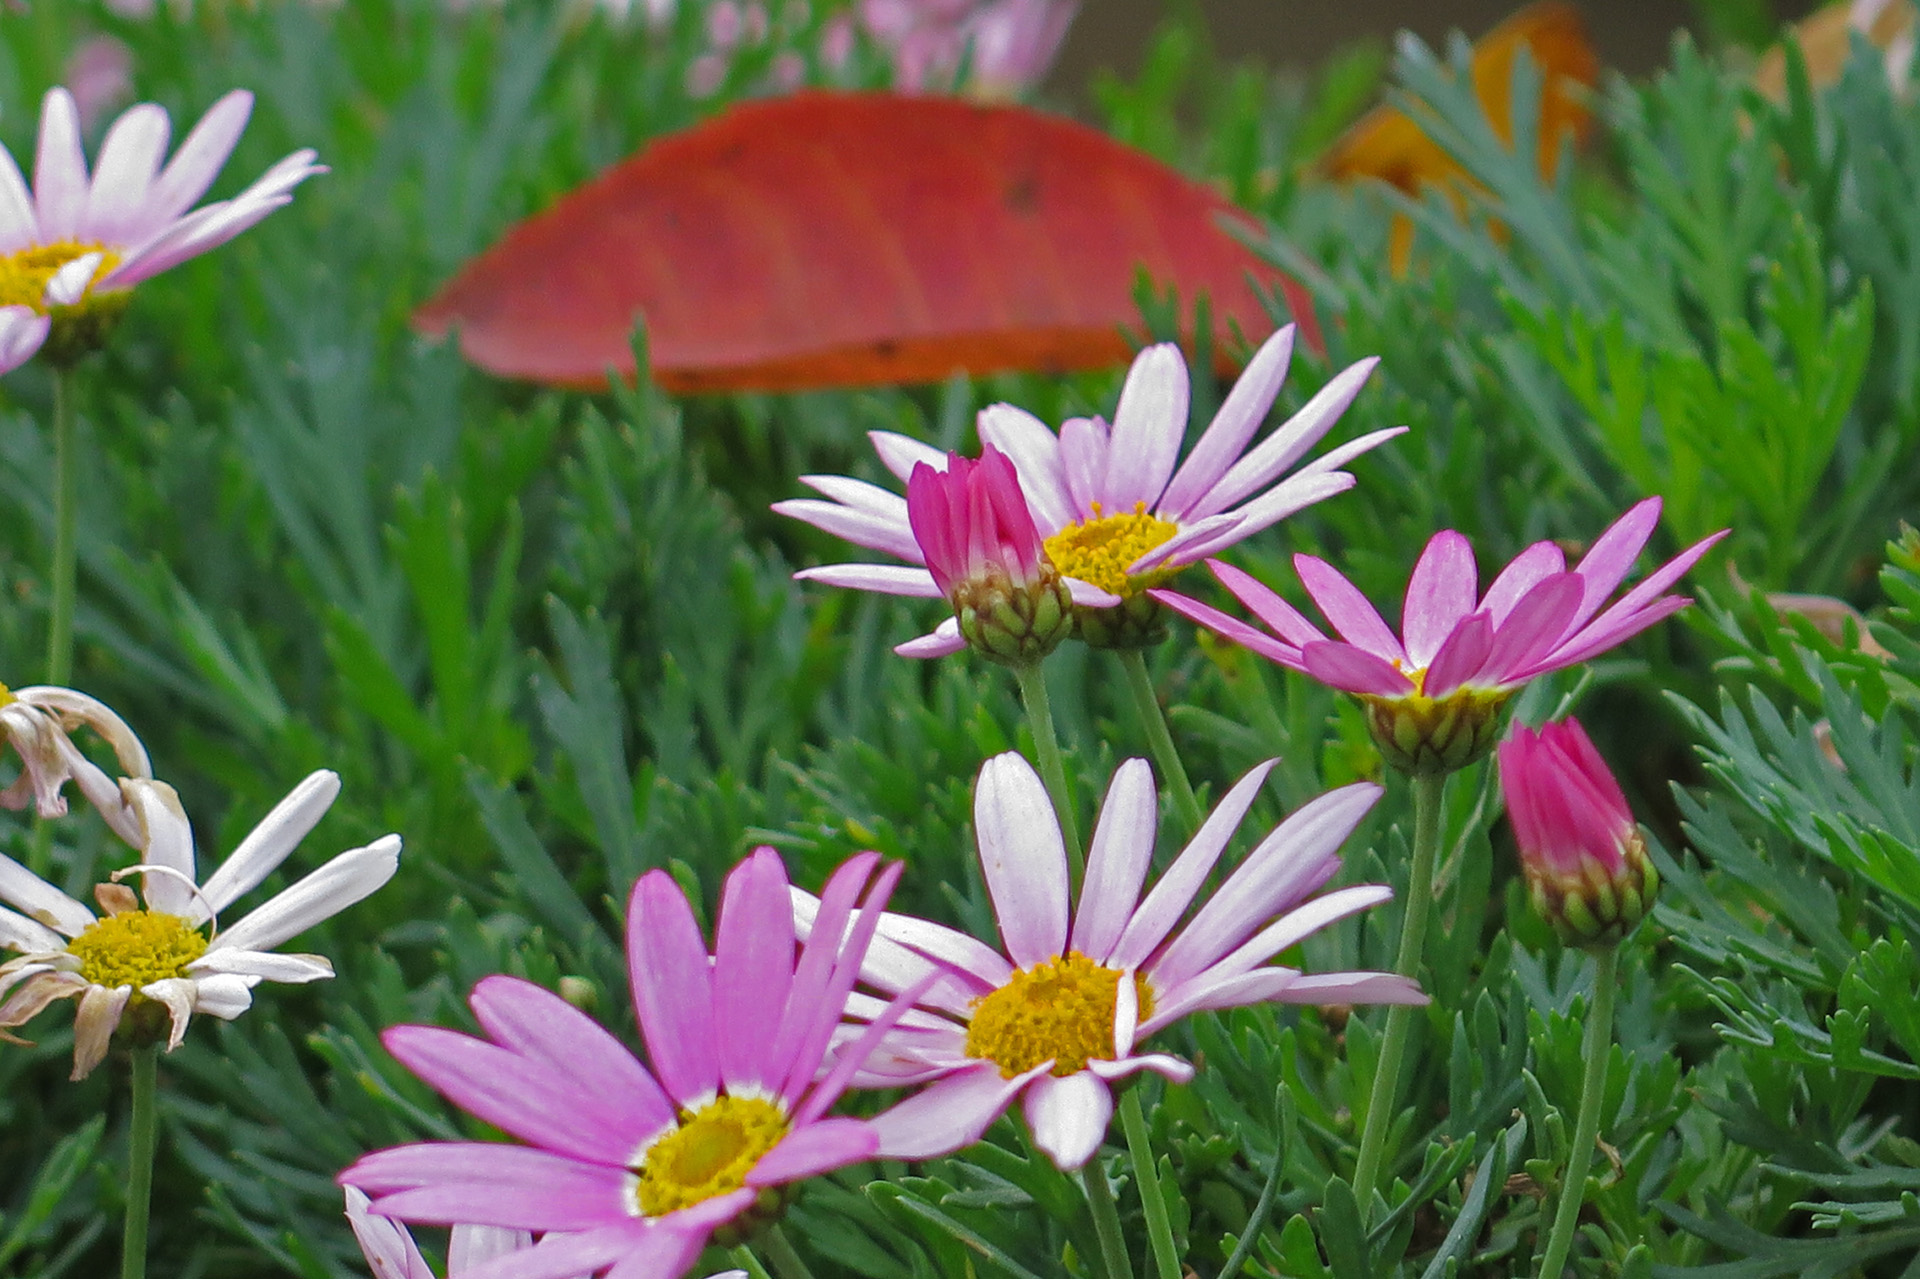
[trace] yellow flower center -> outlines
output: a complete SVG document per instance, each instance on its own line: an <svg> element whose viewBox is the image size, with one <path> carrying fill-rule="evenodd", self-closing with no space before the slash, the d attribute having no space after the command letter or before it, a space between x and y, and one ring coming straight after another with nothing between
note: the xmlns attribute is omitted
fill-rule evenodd
<svg viewBox="0 0 1920 1279"><path fill-rule="evenodd" d="M721 1096L694 1111L682 1113L677 1127L658 1138L646 1148L638 1172L637 1198L640 1211L651 1218L661 1216L742 1188L749 1172L790 1130L788 1116L776 1102L762 1098Z"/></svg>
<svg viewBox="0 0 1920 1279"><path fill-rule="evenodd" d="M0 707L10 705L18 700L6 685L0 683Z"/></svg>
<svg viewBox="0 0 1920 1279"><path fill-rule="evenodd" d="M1061 574L1093 584L1115 595L1130 596L1171 576L1170 571L1156 570L1130 578L1126 567L1149 551L1169 541L1179 530L1178 525L1146 513L1144 502L1136 503L1132 514L1105 515L1099 502L1092 503L1093 518L1066 527L1044 541L1045 550Z"/></svg>
<svg viewBox="0 0 1920 1279"><path fill-rule="evenodd" d="M0 306L11 305L28 306L45 313L44 293L48 281L66 264L86 254L99 251L103 256L89 287L118 265L119 255L101 245L66 240L44 245L30 246L0 258Z"/></svg>
<svg viewBox="0 0 1920 1279"><path fill-rule="evenodd" d="M208 943L205 936L179 916L157 911L135 910L99 919L68 944L67 951L81 960L81 976L92 983L106 987L132 986L135 990L155 981L183 976L188 965L205 953Z"/></svg>
<svg viewBox="0 0 1920 1279"><path fill-rule="evenodd" d="M975 1001L966 1043L967 1055L996 1062L1004 1078L1011 1078L1053 1058L1052 1075L1062 1077L1079 1072L1091 1060L1114 1058L1114 1024L1121 971L1099 965L1075 950L1032 967L1016 971L1004 986ZM1151 1016L1153 1001L1150 985L1136 973L1135 982L1140 1022Z"/></svg>
<svg viewBox="0 0 1920 1279"><path fill-rule="evenodd" d="M1400 659L1393 659L1391 664L1413 684L1413 691L1411 696L1424 697L1424 684L1430 668L1424 667L1407 670Z"/></svg>

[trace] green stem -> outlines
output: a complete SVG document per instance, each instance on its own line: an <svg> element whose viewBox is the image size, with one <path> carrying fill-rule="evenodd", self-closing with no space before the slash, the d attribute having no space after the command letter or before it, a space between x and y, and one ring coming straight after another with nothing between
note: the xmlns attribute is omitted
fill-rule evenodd
<svg viewBox="0 0 1920 1279"><path fill-rule="evenodd" d="M776 1223L767 1230L763 1237L762 1247L773 1270L781 1279L813 1279L811 1272L785 1235L780 1226Z"/></svg>
<svg viewBox="0 0 1920 1279"><path fill-rule="evenodd" d="M1133 1279L1132 1267L1126 1250L1116 1203L1112 1193L1112 1189L1097 1155L1082 1167L1082 1180L1097 1235L1107 1279Z"/></svg>
<svg viewBox="0 0 1920 1279"><path fill-rule="evenodd" d="M1539 1273L1542 1279L1555 1279L1563 1273L1577 1228L1579 1212L1585 1200L1586 1176L1597 1140L1611 1043L1616 979L1617 946L1597 952L1594 993L1588 1013L1583 1044L1585 1070L1572 1147L1549 1240Z"/></svg>
<svg viewBox="0 0 1920 1279"><path fill-rule="evenodd" d="M747 1245L740 1245L730 1250L731 1258L739 1269L743 1270L753 1279L771 1279L766 1269Z"/></svg>
<svg viewBox="0 0 1920 1279"><path fill-rule="evenodd" d="M54 544L50 577L51 605L48 635L47 684L63 686L71 679L77 567L76 532L78 454L73 370L56 366L53 376L54 394L53 428L55 460L54 514Z"/></svg>
<svg viewBox="0 0 1920 1279"><path fill-rule="evenodd" d="M1442 774L1413 776L1414 830L1411 865L1400 944L1394 972L1411 978L1418 977L1433 894L1432 885L1441 836L1442 800L1446 777ZM1369 1099L1354 1181L1354 1190L1362 1215L1369 1216L1382 1162L1386 1135L1394 1117L1400 1073L1417 1008L1398 1004L1389 1010L1385 1034Z"/></svg>
<svg viewBox="0 0 1920 1279"><path fill-rule="evenodd" d="M132 1102L129 1140L126 1205L121 1279L144 1279L154 1158L157 1141L157 1061L159 1045L151 1045L133 1049L131 1090Z"/></svg>
<svg viewBox="0 0 1920 1279"><path fill-rule="evenodd" d="M1074 805L1060 749L1055 734L1048 693L1040 664L1014 668L1034 738L1042 776L1058 814L1074 882L1080 882L1084 869L1084 855L1078 831Z"/></svg>
<svg viewBox="0 0 1920 1279"><path fill-rule="evenodd" d="M1120 1106L1122 1121L1134 1169L1136 1183L1141 1197L1158 1279L1181 1279L1182 1273L1170 1223L1161 1191L1146 1123L1139 1099L1138 1082L1124 1091Z"/></svg>
<svg viewBox="0 0 1920 1279"><path fill-rule="evenodd" d="M1150 746L1160 773L1171 789L1176 809L1189 837L1200 828L1203 818L1199 804L1175 747L1142 653L1138 648L1118 652L1139 715L1146 728Z"/></svg>

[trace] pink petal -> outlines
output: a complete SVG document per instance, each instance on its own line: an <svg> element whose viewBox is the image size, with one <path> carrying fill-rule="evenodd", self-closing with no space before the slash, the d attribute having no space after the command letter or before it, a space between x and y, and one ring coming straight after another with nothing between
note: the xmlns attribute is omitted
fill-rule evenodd
<svg viewBox="0 0 1920 1279"><path fill-rule="evenodd" d="M1432 537L1410 576L1403 609L1402 625L1407 661L1415 668L1427 668L1463 619L1476 609L1478 582L1473 550L1465 537L1449 529Z"/></svg>
<svg viewBox="0 0 1920 1279"><path fill-rule="evenodd" d="M1107 466L1108 434L1106 423L1098 418L1074 418L1063 422L1059 436L1062 476L1074 512L1078 520L1092 519L1093 504L1104 500L1102 489ZM1107 508L1105 514L1127 513Z"/></svg>
<svg viewBox="0 0 1920 1279"><path fill-rule="evenodd" d="M1262 929L1240 946L1189 980L1194 983L1249 972L1323 928L1342 919L1390 899L1393 891L1385 885L1354 885L1327 893L1305 902ZM1165 992L1168 1003L1177 1002L1187 982Z"/></svg>
<svg viewBox="0 0 1920 1279"><path fill-rule="evenodd" d="M70 94L62 87L51 88L43 98L34 179L39 234L42 244L75 238L88 197L89 184L76 107Z"/></svg>
<svg viewBox="0 0 1920 1279"><path fill-rule="evenodd" d="M1220 561L1209 561L1208 568L1227 590L1267 626L1295 649L1325 638L1318 629L1282 597L1264 584L1238 568Z"/></svg>
<svg viewBox="0 0 1920 1279"><path fill-rule="evenodd" d="M1023 1107L1036 1146L1063 1171L1077 1170L1096 1154L1106 1134L1113 1110L1112 1092L1106 1083L1084 1070L1065 1077L1043 1076L1033 1081L1024 1094Z"/></svg>
<svg viewBox="0 0 1920 1279"><path fill-rule="evenodd" d="M1542 579L1512 608L1505 622L1498 626L1477 682L1489 684L1506 684L1528 671L1559 642L1583 597L1584 588L1576 574L1562 572Z"/></svg>
<svg viewBox="0 0 1920 1279"><path fill-rule="evenodd" d="M1342 643L1318 640L1302 649L1301 667L1316 679L1330 687L1351 693L1393 697L1413 694L1414 686L1400 670L1374 653Z"/></svg>
<svg viewBox="0 0 1920 1279"><path fill-rule="evenodd" d="M766 1054L772 1040L766 1033L766 1009L785 1007L792 981L795 952L792 909L785 867L773 848L762 846L745 859L726 877L718 920L713 975L718 1058L722 1078L729 1092L737 1094L755 1088L776 1089L781 1081L770 1076Z"/></svg>
<svg viewBox="0 0 1920 1279"><path fill-rule="evenodd" d="M12 253L37 242L37 216L30 192L12 156L4 147L0 147L0 253Z"/></svg>
<svg viewBox="0 0 1920 1279"><path fill-rule="evenodd" d="M671 1104L654 1080L619 1040L588 1016L552 992L522 979L496 974L477 983L469 999L481 1028L503 1047L557 1075L593 1080L593 1087L636 1113L630 1124L646 1132L657 1131L673 1119Z"/></svg>
<svg viewBox="0 0 1920 1279"><path fill-rule="evenodd" d="M1506 566L1489 587L1481 603L1481 608L1488 612L1497 628L1505 621L1509 613L1532 588L1545 578L1565 571L1565 557L1559 547L1551 541L1541 541L1528 546Z"/></svg>
<svg viewBox="0 0 1920 1279"><path fill-rule="evenodd" d="M899 565L856 564L839 564L821 566L800 570L793 575L796 580L811 581L842 588L864 590L913 598L943 598L930 572L924 568Z"/></svg>
<svg viewBox="0 0 1920 1279"><path fill-rule="evenodd" d="M1278 999L1299 977L1298 971L1289 968L1261 967L1250 972L1232 973L1203 973L1171 990L1163 1006L1156 1006L1153 1016L1141 1027L1143 1038L1195 1012L1250 1006Z"/></svg>
<svg viewBox="0 0 1920 1279"><path fill-rule="evenodd" d="M818 998L811 1002L812 1019L786 1067L785 1083L779 1091L791 1107L820 1073L828 1049L840 1023L843 1009L857 979L886 903L904 868L903 862L883 866L870 882L865 899L836 955L825 984ZM817 1108L800 1112L808 1120L831 1100L824 1096ZM848 860L861 866L859 882L866 882L866 863ZM790 1008L798 996L789 996ZM819 943L810 940L808 949Z"/></svg>
<svg viewBox="0 0 1920 1279"><path fill-rule="evenodd" d="M1135 969L1153 952L1192 902L1278 761L1268 760L1256 765L1223 796L1205 822L1133 914L1107 961L1107 967Z"/></svg>
<svg viewBox="0 0 1920 1279"><path fill-rule="evenodd" d="M1011 404L992 404L978 414L977 431L982 442L1000 450L1014 463L1022 490L1045 536L1056 532L1077 519L1061 471L1058 439L1039 419Z"/></svg>
<svg viewBox="0 0 1920 1279"><path fill-rule="evenodd" d="M1163 564L1185 565L1196 562L1203 556L1194 550L1240 540L1246 535L1240 531L1245 519L1240 513L1232 512L1212 517L1182 529L1165 542L1147 551L1125 567L1128 573L1142 573Z"/></svg>
<svg viewBox="0 0 1920 1279"><path fill-rule="evenodd" d="M904 658L924 660L945 657L959 652L967 648L967 642L959 631L957 619L950 617L945 620L931 633L895 646L893 652Z"/></svg>
<svg viewBox="0 0 1920 1279"><path fill-rule="evenodd" d="M1084 881L1070 947L1103 966L1133 913L1152 854L1158 822L1158 803L1151 769L1144 759L1129 759L1116 770L1103 804L1089 849Z"/></svg>
<svg viewBox="0 0 1920 1279"><path fill-rule="evenodd" d="M1288 371L1295 333L1293 324L1281 327L1264 342L1247 365L1202 436L1163 493L1159 505L1162 517L1184 521L1192 507L1209 496L1211 490L1240 456L1270 410Z"/></svg>
<svg viewBox="0 0 1920 1279"><path fill-rule="evenodd" d="M1400 644L1373 607L1349 581L1329 564L1312 556L1297 554L1294 558L1296 569L1307 592L1343 639L1352 645L1389 662L1397 660L1404 665L1407 658Z"/></svg>
<svg viewBox="0 0 1920 1279"><path fill-rule="evenodd" d="M339 1175L341 1183L361 1187L376 1198L372 1211L410 1221L448 1225L464 1222L538 1231L588 1229L629 1219L627 1187L632 1174L622 1168L586 1163L544 1150L492 1142L431 1142L397 1147L367 1155ZM473 1195L472 1204L461 1206L459 1195Z"/></svg>
<svg viewBox="0 0 1920 1279"><path fill-rule="evenodd" d="M1183 550L1182 560L1196 562L1247 539L1305 508L1347 491L1356 485L1355 478L1347 472L1312 473L1302 470L1230 513L1239 516L1238 523L1202 541L1198 541Z"/></svg>
<svg viewBox="0 0 1920 1279"><path fill-rule="evenodd" d="M627 935L631 984L642 1033L655 1072L668 1094L683 1107L695 1107L715 1094L719 1080L709 957L697 923L682 890L664 870L653 870L639 879L630 898Z"/></svg>
<svg viewBox="0 0 1920 1279"><path fill-rule="evenodd" d="M903 483L907 481L916 464L925 463L943 471L947 464L947 456L943 451L904 435L885 431L869 431L869 437L883 465Z"/></svg>
<svg viewBox="0 0 1920 1279"><path fill-rule="evenodd" d="M870 1122L880 1135L877 1157L918 1161L938 1157L975 1143L1029 1082L1049 1071L1050 1063L1004 1080L996 1063L985 1062L949 1075L874 1117Z"/></svg>
<svg viewBox="0 0 1920 1279"><path fill-rule="evenodd" d="M1301 657L1299 650L1207 605L1171 590L1153 589L1147 592L1149 597L1226 639L1283 666L1301 670Z"/></svg>
<svg viewBox="0 0 1920 1279"><path fill-rule="evenodd" d="M823 1015L838 1022L844 1002L827 1004L829 990L833 987L855 902L880 857L868 851L849 858L830 877L812 915L803 926L796 909L793 926L796 933L806 932L806 944L801 952L787 1000L772 1036L773 1074L784 1082L787 1078L811 1079L820 1059L802 1060Z"/></svg>
<svg viewBox="0 0 1920 1279"><path fill-rule="evenodd" d="M1574 570L1581 577L1585 589L1582 603L1571 625L1577 627L1594 615L1628 573L1657 526L1661 510L1661 499L1653 496L1634 505L1599 536Z"/></svg>
<svg viewBox="0 0 1920 1279"><path fill-rule="evenodd" d="M760 1187L797 1181L871 1158L879 1145L879 1136L870 1123L859 1119L841 1117L813 1121L790 1133L762 1158L747 1175L746 1185Z"/></svg>
<svg viewBox="0 0 1920 1279"><path fill-rule="evenodd" d="M101 145L89 198L79 225L79 238L84 241L124 246L143 234L142 218L145 204L170 137L170 124L165 110L148 102L127 110L114 122Z"/></svg>
<svg viewBox="0 0 1920 1279"><path fill-rule="evenodd" d="M1378 800L1383 788L1371 783L1355 783L1310 800L1273 830L1247 857L1156 960L1143 968L1156 989L1171 989L1240 944L1252 930L1318 887L1337 866L1339 848Z"/></svg>
<svg viewBox="0 0 1920 1279"><path fill-rule="evenodd" d="M1165 343L1144 349L1134 358L1117 404L1101 490L1109 514L1132 512L1137 504L1152 510L1171 476L1187 427L1190 388L1185 360L1177 344Z"/></svg>
<svg viewBox="0 0 1920 1279"><path fill-rule="evenodd" d="M1395 974L1378 972L1347 972L1308 975L1297 978L1279 997L1280 1002L1296 1004L1395 1004L1425 1007L1431 1000L1412 979Z"/></svg>
<svg viewBox="0 0 1920 1279"><path fill-rule="evenodd" d="M629 1108L617 1094L602 1091L602 1082L584 1072L560 1074L500 1047L452 1031L426 1026L397 1026L383 1033L382 1041L395 1058L467 1112L531 1144L576 1159L618 1167L627 1165L641 1145L671 1123L672 1116L645 1105Z"/></svg>
<svg viewBox="0 0 1920 1279"><path fill-rule="evenodd" d="M885 552L913 564L924 563L924 555L904 514L898 518L819 499L792 499L774 503L771 508L775 512L805 522L861 547Z"/></svg>
<svg viewBox="0 0 1920 1279"><path fill-rule="evenodd" d="M1226 510L1267 487L1330 429L1358 394L1379 359L1371 357L1348 367L1329 381L1305 406L1251 452L1244 455L1212 489L1211 493L1188 509L1187 517L1195 519Z"/></svg>
<svg viewBox="0 0 1920 1279"><path fill-rule="evenodd" d="M211 106L187 135L153 185L147 204L151 221L146 229L150 236L183 213L206 193L229 157L250 116L254 95L244 90L232 90Z"/></svg>
<svg viewBox="0 0 1920 1279"><path fill-rule="evenodd" d="M1069 915L1067 861L1058 819L1039 775L1021 755L1011 751L990 759L981 769L975 793L975 824L980 863L1008 956L1022 969L1044 962L1065 950Z"/></svg>
<svg viewBox="0 0 1920 1279"><path fill-rule="evenodd" d="M650 1226L642 1220L629 1220L576 1234L549 1234L530 1248L485 1262L467 1271L454 1271L448 1279L582 1279L636 1258L671 1260L681 1257L677 1269L659 1272L677 1278L693 1261L705 1240Z"/></svg>
<svg viewBox="0 0 1920 1279"><path fill-rule="evenodd" d="M1434 699L1444 698L1475 677L1486 666L1493 643L1492 624L1485 613L1475 613L1462 621L1443 644L1428 671L1422 686L1424 696Z"/></svg>

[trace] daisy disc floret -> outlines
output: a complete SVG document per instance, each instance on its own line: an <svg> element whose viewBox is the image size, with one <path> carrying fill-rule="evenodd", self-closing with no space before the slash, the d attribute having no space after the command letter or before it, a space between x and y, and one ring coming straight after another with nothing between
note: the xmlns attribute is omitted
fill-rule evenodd
<svg viewBox="0 0 1920 1279"><path fill-rule="evenodd" d="M1521 726L1497 748L1500 782L1533 906L1566 944L1589 949L1615 946L1651 908L1660 879L1619 784L1578 721L1570 717L1534 730Z"/></svg>
<svg viewBox="0 0 1920 1279"><path fill-rule="evenodd" d="M1027 411L1002 403L979 414L979 438L1011 459L1048 558L1068 584L1080 638L1100 647L1135 647L1157 641L1162 631L1160 607L1144 593L1190 566L1353 484L1353 475L1337 469L1405 429L1377 431L1344 444L1287 474L1350 405L1378 360L1363 360L1338 374L1296 414L1254 446L1253 439L1284 382L1294 339L1289 325L1264 342L1185 461L1178 460L1187 429L1190 389L1184 356L1172 343L1149 347L1135 358L1122 390L1112 426L1098 418L1070 418L1056 433ZM845 477L801 477L826 498L780 502L773 508L865 547L895 555L908 565L846 564L803 570L797 577L847 587L931 598L941 596L906 518L905 502L885 489ZM884 465L904 482L921 463L944 470L945 455L908 437L877 431L870 436ZM938 656L963 646L956 623L896 650L908 656Z"/></svg>
<svg viewBox="0 0 1920 1279"><path fill-rule="evenodd" d="M1357 696L1365 706L1372 736L1390 765L1415 775L1451 772L1484 756L1498 736L1501 713L1513 692L1540 675L1587 661L1657 623L1692 601L1665 593L1727 532L1723 530L1695 543L1608 605L1658 525L1662 503L1657 497L1639 502L1605 531L1570 572L1561 549L1551 541L1538 542L1515 556L1481 596L1472 546L1458 531L1442 531L1430 540L1409 578L1398 637L1353 584L1326 562L1304 553L1293 558L1303 586L1341 638L1332 641L1269 587L1219 561L1210 565L1216 577L1271 633L1171 591L1153 592L1158 601L1254 652Z"/></svg>
<svg viewBox="0 0 1920 1279"><path fill-rule="evenodd" d="M615 1270L622 1279L677 1279L719 1230L733 1236L779 1208L787 1184L871 1157L880 1143L873 1122L825 1115L866 1053L857 1044L823 1075L821 1067L898 866L876 872L877 854L858 854L836 872L822 892L820 940L797 950L789 884L777 853L763 847L736 867L725 883L712 955L683 893L667 873L651 871L635 886L628 917L629 965L650 1070L596 1022L554 994L517 978L495 976L478 983L469 1000L487 1039L430 1027L405 1025L385 1032L384 1043L401 1062L467 1111L527 1144L429 1142L375 1152L341 1173L341 1181L373 1196L371 1211L398 1220L431 1224L480 1223L544 1234L535 1246L480 1267L462 1279L510 1279ZM906 1009L905 1001L862 1033L871 1047Z"/></svg>
<svg viewBox="0 0 1920 1279"><path fill-rule="evenodd" d="M194 209L226 163L247 121L254 100L248 91L234 90L209 109L163 168L171 125L165 109L151 103L131 107L111 125L89 176L76 104L67 89L55 87L43 99L32 189L28 188L12 155L0 147L0 373L18 367L44 348L54 361L68 364L101 344L136 284L230 240L291 199L292 188L323 169L312 150L300 150L283 159L237 196Z"/></svg>
<svg viewBox="0 0 1920 1279"><path fill-rule="evenodd" d="M1391 896L1385 885L1359 885L1315 896L1339 868L1339 847L1378 798L1380 787L1363 783L1336 790L1302 807L1267 836L1181 926L1275 763L1260 764L1228 792L1180 855L1142 898L1157 827L1157 797L1146 761L1129 759L1115 774L1094 833L1077 911L1070 908L1067 860L1057 819L1040 778L1020 755L1008 752L987 762L977 783L975 821L980 861L1000 926L1005 954L969 935L911 916L885 914L861 974L864 983L888 996L936 980L854 1079L861 1086L929 1085L876 1120L883 1157L933 1158L977 1141L991 1122L1019 1098L1036 1143L1063 1170L1080 1167L1098 1150L1113 1110L1112 1083L1147 1069L1182 1083L1193 1075L1188 1062L1138 1047L1158 1030L1193 1012L1261 1003L1426 1003L1411 980L1378 972L1307 973L1267 962L1321 928ZM849 1013L872 1017L887 1005L856 991ZM802 927L825 909L809 895L795 892Z"/></svg>
<svg viewBox="0 0 1920 1279"><path fill-rule="evenodd" d="M192 832L171 786L143 777L122 782L129 810L141 826L142 861L96 889L99 914L46 883L9 858L0 857L0 899L15 909L0 908L0 944L24 953L0 966L0 1034L22 1025L57 999L77 999L73 1079L84 1078L104 1057L115 1029L177 1048L196 1013L231 1020L250 1007L253 987L263 980L303 983L333 976L331 964L318 955L273 953L273 948L359 901L386 883L396 871L401 841L394 834L339 855L229 927L218 928L215 916L274 872L326 812L339 790L338 775L322 770L311 775L273 809L204 885L197 885ZM140 880L144 899L122 881L126 877Z"/></svg>

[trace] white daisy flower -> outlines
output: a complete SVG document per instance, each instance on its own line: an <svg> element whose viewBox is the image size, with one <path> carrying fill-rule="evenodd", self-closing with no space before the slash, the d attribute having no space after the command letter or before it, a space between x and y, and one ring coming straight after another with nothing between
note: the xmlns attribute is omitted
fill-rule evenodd
<svg viewBox="0 0 1920 1279"><path fill-rule="evenodd" d="M69 734L78 727L89 727L109 744L124 775L133 778L152 778L148 755L136 735L115 712L87 694L59 686L34 686L11 690L0 684L0 736L20 756L21 770L13 782L0 791L0 807L20 811L31 799L40 818L64 817L68 808L62 789L70 779L121 837L137 847L143 839L141 823L128 806L118 782L94 764L71 742Z"/></svg>
<svg viewBox="0 0 1920 1279"><path fill-rule="evenodd" d="M237 89L215 103L162 168L170 133L169 116L157 104L139 104L120 115L108 131L90 177L82 144L79 109L69 90L55 86L44 97L31 190L10 153L0 147L0 373L19 367L52 339L52 357L70 360L94 347L123 307L131 287L238 235L290 200L293 187L324 169L309 148L290 154L234 198L190 209L213 183L237 142L252 110L253 94Z"/></svg>
<svg viewBox="0 0 1920 1279"><path fill-rule="evenodd" d="M0 856L0 898L17 910L0 908L0 945L24 952L0 968L0 1037L58 999L77 998L73 1079L84 1078L104 1058L113 1032L130 1016L139 1032L178 1046L194 1013L231 1020L250 1007L252 989L261 979L301 983L333 976L331 963L317 955L271 953L273 948L373 893L394 875L402 841L394 834L343 853L224 930L215 916L274 872L326 812L341 788L337 774L323 770L311 774L271 811L203 885L197 885L192 831L171 786L148 778L131 778L122 783L129 808L142 827L142 861L112 877L143 879L144 908L132 889L116 881L97 886L100 915L10 860Z"/></svg>

